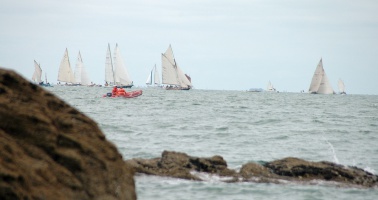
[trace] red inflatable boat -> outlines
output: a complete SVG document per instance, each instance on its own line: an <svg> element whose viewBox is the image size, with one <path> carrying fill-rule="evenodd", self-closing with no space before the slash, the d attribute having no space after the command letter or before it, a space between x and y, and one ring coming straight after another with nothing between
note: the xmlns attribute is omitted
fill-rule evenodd
<svg viewBox="0 0 378 200"><path fill-rule="evenodd" d="M115 97L113 98L117 97L130 98L134 98L139 96L143 94L142 90L135 90L137 91L123 92L112 93L108 93L102 96L105 97Z"/></svg>

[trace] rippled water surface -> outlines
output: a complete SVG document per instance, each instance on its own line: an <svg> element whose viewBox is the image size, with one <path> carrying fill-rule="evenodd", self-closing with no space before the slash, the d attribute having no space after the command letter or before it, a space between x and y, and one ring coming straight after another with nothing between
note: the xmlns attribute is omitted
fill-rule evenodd
<svg viewBox="0 0 378 200"><path fill-rule="evenodd" d="M96 121L108 139L116 144L125 159L138 158L158 158L164 150L184 152L192 156L205 157L220 155L227 161L229 168L238 169L247 162L270 161L287 157L296 157L312 161L330 161L345 165L353 165L377 174L378 168L378 96L370 95L317 95L289 93L254 93L242 91L214 91L208 90L168 91L159 89L143 88L143 95L133 99L111 98L101 98L110 88L73 87L55 86L49 90ZM329 183L311 183L307 185L300 185L292 183L274 184L250 183L235 183L229 184L220 182L218 177L209 177L207 181L199 182L140 175L136 175L136 183L138 199L378 199L378 189L340 188Z"/></svg>

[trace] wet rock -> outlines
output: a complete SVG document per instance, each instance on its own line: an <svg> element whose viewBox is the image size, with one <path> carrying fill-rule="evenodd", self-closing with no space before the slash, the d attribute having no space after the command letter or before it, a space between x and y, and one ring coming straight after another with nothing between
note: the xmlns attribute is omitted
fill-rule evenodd
<svg viewBox="0 0 378 200"><path fill-rule="evenodd" d="M333 181L346 184L350 184L357 185L365 187L372 187L377 185L378 181L377 176L356 167L350 167L344 166L329 162L311 162L296 158L286 158L281 160L277 160L266 164L265 166L270 169L276 174L285 177L289 177L302 180L318 180Z"/></svg>
<svg viewBox="0 0 378 200"><path fill-rule="evenodd" d="M135 172L153 175L187 179L203 181L204 179L197 175L202 172L212 175L217 175L221 177L230 177L221 180L227 182L237 182L241 181L246 182L269 183L280 183L289 181L299 183L306 183L315 180L332 181L346 187L352 186L361 187L378 187L378 180L377 176L356 167L347 167L329 162L311 162L296 158L287 158L262 164L254 163L248 163L243 165L239 172L227 168L227 162L220 156L215 156L208 158L193 157L184 153L168 151L163 151L161 158L145 159L140 159L136 158L125 161L134 167Z"/></svg>
<svg viewBox="0 0 378 200"><path fill-rule="evenodd" d="M123 199L136 199L135 189L132 168L124 162L121 155L113 144L107 141L95 122L53 95L40 87L27 81L12 71L0 69L0 199Z"/></svg>
<svg viewBox="0 0 378 200"><path fill-rule="evenodd" d="M202 180L201 178L191 173L191 171L204 172L218 175L223 176L232 176L236 174L236 172L227 168L227 164L225 160L220 156L215 156L208 158L202 158L189 156L184 153L169 151L163 151L161 158L147 159L135 159L127 160L126 162L133 166L136 172L160 176L164 176L178 178L193 180Z"/></svg>

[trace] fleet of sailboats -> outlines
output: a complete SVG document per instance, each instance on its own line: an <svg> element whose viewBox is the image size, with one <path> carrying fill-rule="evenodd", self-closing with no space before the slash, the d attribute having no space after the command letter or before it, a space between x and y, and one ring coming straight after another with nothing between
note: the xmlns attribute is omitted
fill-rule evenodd
<svg viewBox="0 0 378 200"><path fill-rule="evenodd" d="M106 55L105 70L105 86L111 86L111 87L115 86L125 88L130 88L133 86L133 82L130 78L127 70L124 64L124 62L119 49L118 44L117 43L114 52L114 56L112 60L112 58L110 48L110 44L108 44L108 47Z"/></svg>
<svg viewBox="0 0 378 200"><path fill-rule="evenodd" d="M331 85L325 72L323 66L322 59L320 59L320 60L315 71L310 85L309 92L309 93L314 94L334 94L334 90L333 90Z"/></svg>
<svg viewBox="0 0 378 200"><path fill-rule="evenodd" d="M173 52L171 45L169 45L169 46L165 53L162 54L162 84L164 84L166 89L169 90L188 90L192 88L192 85L190 76L184 73L180 67L178 65L174 57Z"/></svg>
<svg viewBox="0 0 378 200"><path fill-rule="evenodd" d="M170 44L165 53L161 53L162 65L162 78L161 80L156 65L151 69L145 84L149 87L163 87L168 90L188 90L192 89L191 77L183 72L177 63ZM108 44L105 66L105 86L129 88L133 87L133 82L130 78L119 49L118 44L116 44L113 57L110 48L110 44ZM59 83L63 82L67 85L81 85L92 86L85 68L80 51L79 51L74 74L71 68L67 47L66 48L59 67L58 78ZM322 57L317 66L313 75L309 89L309 93L314 94L335 94L323 66ZM47 77L45 74L46 84L41 80L42 70L39 64L34 59L34 72L32 77L32 81L42 86L51 86L47 81ZM339 94L346 94L344 82L340 79L338 81ZM277 92L272 83L269 80L266 91L271 92ZM264 91L260 88L258 89L254 88L247 91Z"/></svg>

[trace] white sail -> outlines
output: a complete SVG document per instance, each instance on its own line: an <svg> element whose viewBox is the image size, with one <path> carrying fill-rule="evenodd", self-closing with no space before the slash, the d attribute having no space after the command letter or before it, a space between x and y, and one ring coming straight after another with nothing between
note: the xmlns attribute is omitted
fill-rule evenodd
<svg viewBox="0 0 378 200"><path fill-rule="evenodd" d="M127 70L125 69L124 62L121 56L120 51L118 47L118 45L117 43L115 48L114 55L114 64L115 68L114 71L115 77L115 81L117 85L132 85L132 82L130 78L129 77Z"/></svg>
<svg viewBox="0 0 378 200"><path fill-rule="evenodd" d="M171 44L163 55L162 53L162 83L164 84L180 86L184 88L192 87L192 85L188 78L185 75L181 69L177 64L175 58L174 58L172 49Z"/></svg>
<svg viewBox="0 0 378 200"><path fill-rule="evenodd" d="M322 59L321 59L318 64L313 76L312 81L310 85L309 92L311 93L315 93L317 92L320 85L321 80L323 75L323 72Z"/></svg>
<svg viewBox="0 0 378 200"><path fill-rule="evenodd" d="M39 83L38 84L42 82L41 78L42 72L42 70L39 64L34 60L34 64L35 68L32 78L32 79L35 83Z"/></svg>
<svg viewBox="0 0 378 200"><path fill-rule="evenodd" d="M309 93L326 94L333 94L334 92L326 74L323 67L322 60L323 59L321 59L318 64L313 76L311 84L310 83Z"/></svg>
<svg viewBox="0 0 378 200"><path fill-rule="evenodd" d="M346 92L345 91L345 87L344 82L340 79L339 78L338 83L339 93L341 94L345 94Z"/></svg>
<svg viewBox="0 0 378 200"><path fill-rule="evenodd" d="M174 59L173 54L171 47L170 45L164 54L162 54L162 82L163 84L174 85L180 85L179 81L178 83L178 78L176 70L176 64Z"/></svg>
<svg viewBox="0 0 378 200"><path fill-rule="evenodd" d="M74 74L75 78L75 83L80 84L81 84L81 79L82 67L83 65L80 53L80 50L77 58L75 70Z"/></svg>
<svg viewBox="0 0 378 200"><path fill-rule="evenodd" d="M153 70L151 70L148 77L146 81L146 85L152 85L152 76Z"/></svg>
<svg viewBox="0 0 378 200"><path fill-rule="evenodd" d="M77 83L83 85L89 85L91 84L87 73L84 65L80 51L79 51L77 60L76 64L75 73L75 83Z"/></svg>
<svg viewBox="0 0 378 200"><path fill-rule="evenodd" d="M66 49L60 65L58 75L58 81L60 81L68 83L74 83L75 80L74 75L74 74L71 68L69 59L68 54L68 50Z"/></svg>
<svg viewBox="0 0 378 200"><path fill-rule="evenodd" d="M155 63L154 70L154 84L156 85L160 85L161 83L160 77L157 69L156 65Z"/></svg>
<svg viewBox="0 0 378 200"><path fill-rule="evenodd" d="M190 86L191 88L192 84L191 83L185 75L184 73L178 65L176 65L177 67L177 72L179 79L179 80L181 87L188 87Z"/></svg>
<svg viewBox="0 0 378 200"><path fill-rule="evenodd" d="M106 55L105 70L105 79L106 83L113 85L115 83L114 74L113 63L110 48L110 44L108 44L108 47Z"/></svg>
<svg viewBox="0 0 378 200"><path fill-rule="evenodd" d="M327 76L325 72L324 71L323 69L323 76L319 87L317 93L320 94L333 94L334 92L331 86Z"/></svg>
<svg viewBox="0 0 378 200"><path fill-rule="evenodd" d="M273 85L272 85L270 81L269 80L267 87L267 91L274 91L272 92L276 91L276 90Z"/></svg>

